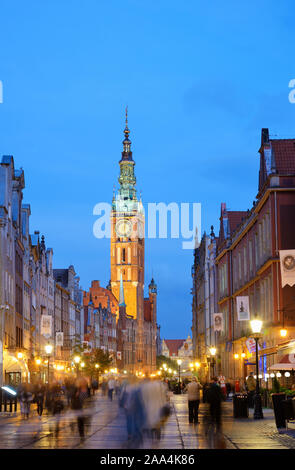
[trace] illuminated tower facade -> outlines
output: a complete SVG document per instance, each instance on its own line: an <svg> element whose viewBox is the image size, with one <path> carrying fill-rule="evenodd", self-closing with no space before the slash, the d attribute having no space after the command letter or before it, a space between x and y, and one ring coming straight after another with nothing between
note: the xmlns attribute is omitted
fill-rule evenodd
<svg viewBox="0 0 295 470"><path fill-rule="evenodd" d="M123 149L121 160L119 161L120 171L118 192L113 196L111 216L111 289L115 297L119 300L120 294L120 280L122 275L126 308L126 313L137 320L137 362L142 362L143 350L144 294L144 212L142 202L137 198L136 181L134 170L135 163L132 157L131 146L131 142L129 138L128 117L126 108L126 124L124 132Z"/></svg>

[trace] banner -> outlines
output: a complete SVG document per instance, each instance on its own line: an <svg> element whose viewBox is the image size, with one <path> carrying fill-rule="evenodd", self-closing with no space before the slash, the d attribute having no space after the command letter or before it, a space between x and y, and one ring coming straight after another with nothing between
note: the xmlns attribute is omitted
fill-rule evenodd
<svg viewBox="0 0 295 470"><path fill-rule="evenodd" d="M292 286L295 285L295 249L293 250L280 250L280 258L281 276L282 288L286 285Z"/></svg>
<svg viewBox="0 0 295 470"><path fill-rule="evenodd" d="M256 343L254 338L248 338L245 343L246 343L246 346L250 354L255 353L256 349ZM258 346L258 351L259 349L259 344Z"/></svg>
<svg viewBox="0 0 295 470"><path fill-rule="evenodd" d="M122 355L121 351L117 351L117 359L120 360L122 359Z"/></svg>
<svg viewBox="0 0 295 470"><path fill-rule="evenodd" d="M213 324L214 332L217 331L222 331L223 329L223 314L221 313L214 313L213 316Z"/></svg>
<svg viewBox="0 0 295 470"><path fill-rule="evenodd" d="M51 337L52 333L52 316L50 315L43 315L45 314L41 315L41 335L45 336L47 338Z"/></svg>
<svg viewBox="0 0 295 470"><path fill-rule="evenodd" d="M238 296L236 297L237 303L237 309L238 317L238 321L248 321L250 320L249 303L249 297L247 296Z"/></svg>
<svg viewBox="0 0 295 470"><path fill-rule="evenodd" d="M63 346L64 334L63 332L56 332L56 346Z"/></svg>

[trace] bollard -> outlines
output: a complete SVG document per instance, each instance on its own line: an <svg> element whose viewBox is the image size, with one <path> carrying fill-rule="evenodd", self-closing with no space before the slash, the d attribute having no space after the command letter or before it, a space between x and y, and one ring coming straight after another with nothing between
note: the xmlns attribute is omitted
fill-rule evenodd
<svg viewBox="0 0 295 470"><path fill-rule="evenodd" d="M282 402L284 401L286 397L285 393L273 393L272 396L273 407L275 416L276 425L278 429L282 428L286 428L286 422L283 410L283 406Z"/></svg>

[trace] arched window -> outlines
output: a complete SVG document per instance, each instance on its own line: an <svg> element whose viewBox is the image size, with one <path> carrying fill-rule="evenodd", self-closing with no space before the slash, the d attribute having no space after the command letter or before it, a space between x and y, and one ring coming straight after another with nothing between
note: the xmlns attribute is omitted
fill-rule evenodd
<svg viewBox="0 0 295 470"><path fill-rule="evenodd" d="M122 251L122 262L125 262L126 260L126 255L125 248L123 248Z"/></svg>

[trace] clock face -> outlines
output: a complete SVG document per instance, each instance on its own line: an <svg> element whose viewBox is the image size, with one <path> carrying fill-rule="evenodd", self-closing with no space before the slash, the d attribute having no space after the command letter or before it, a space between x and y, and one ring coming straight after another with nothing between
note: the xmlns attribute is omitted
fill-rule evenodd
<svg viewBox="0 0 295 470"><path fill-rule="evenodd" d="M116 224L115 231L116 229L116 234L120 237L129 237L132 231L132 225L130 221L129 220L121 219Z"/></svg>
<svg viewBox="0 0 295 470"><path fill-rule="evenodd" d="M295 268L295 258L293 256L289 255L283 259L283 264L285 269L289 271Z"/></svg>

